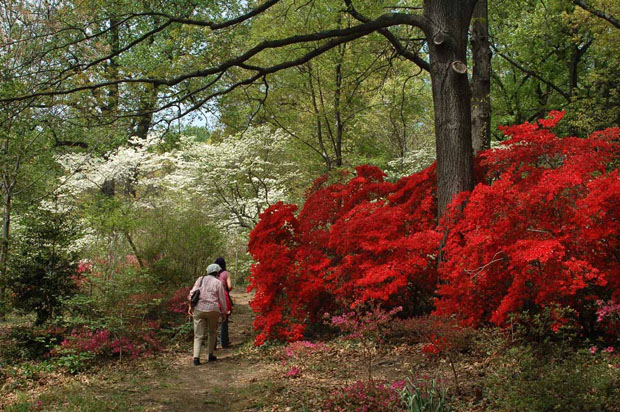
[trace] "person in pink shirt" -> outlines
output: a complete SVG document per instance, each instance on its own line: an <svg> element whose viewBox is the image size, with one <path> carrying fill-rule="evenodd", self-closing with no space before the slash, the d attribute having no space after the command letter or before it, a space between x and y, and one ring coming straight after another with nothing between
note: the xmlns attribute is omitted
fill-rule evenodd
<svg viewBox="0 0 620 412"><path fill-rule="evenodd" d="M208 346L208 361L210 362L218 360L214 354L217 336L217 324L220 317L225 321L227 317L227 306L225 290L221 282L217 277L221 271L221 267L216 264L212 264L207 267L207 275L199 277L195 283L188 296L190 303L188 313L193 316L194 324L194 334L193 359L194 365L200 365L200 352L206 328L208 332L207 348ZM200 294L198 302L195 307L191 307L191 295L195 290L200 290Z"/></svg>
<svg viewBox="0 0 620 412"><path fill-rule="evenodd" d="M228 316L230 316L232 308L232 300L229 292L233 289L230 273L226 271L226 263L224 258L219 257L215 260L215 264L218 264L222 270L219 275L219 279L224 287L226 293L227 301L229 305L227 313L227 318L222 322L220 332L220 343L223 348L230 346L228 323Z"/></svg>

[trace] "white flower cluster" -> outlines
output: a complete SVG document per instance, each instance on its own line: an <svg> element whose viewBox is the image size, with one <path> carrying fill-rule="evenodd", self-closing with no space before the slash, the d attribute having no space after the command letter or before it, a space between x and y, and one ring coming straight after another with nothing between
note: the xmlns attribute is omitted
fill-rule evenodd
<svg viewBox="0 0 620 412"><path fill-rule="evenodd" d="M391 176L398 178L411 175L424 169L431 165L436 159L436 154L433 146L428 146L416 150L412 150L406 153L404 157L395 159L388 163L388 168Z"/></svg>
<svg viewBox="0 0 620 412"><path fill-rule="evenodd" d="M67 193L75 196L79 196L89 191L101 189L105 182L111 181L144 185L148 185L150 177L162 168L168 158L165 154L159 154L153 149L161 144L161 134L152 134L145 139L131 138L126 145L120 147L101 156L96 156L90 153L71 153L58 156L56 160L64 170L66 174L60 186L62 193Z"/></svg>
<svg viewBox="0 0 620 412"><path fill-rule="evenodd" d="M152 134L146 140L132 139L127 144L101 156L89 154L65 154L56 159L66 173L57 196L74 204L91 194L101 190L106 183L114 182L117 196L124 196L134 210L158 207L167 207L182 213L187 208L202 205L223 229L236 231L240 228L249 229L258 221L258 215L267 207L280 200L287 200L299 174L297 166L287 155L288 136L282 132L264 127L256 127L239 135L231 136L219 144L198 142L190 136L182 136L176 149L165 152L161 151L162 135ZM131 189L131 196L126 196L127 188Z"/></svg>
<svg viewBox="0 0 620 412"><path fill-rule="evenodd" d="M175 171L166 177L168 186L172 189L188 194L199 195L207 199L216 212L222 219L221 224L223 228L236 227L252 228L258 219L258 215L265 209L279 200L288 200L291 188L299 178L298 166L289 158L287 147L290 138L280 130L274 131L265 126L250 129L243 134L232 136L218 144L197 143L187 139L183 140L177 155Z"/></svg>

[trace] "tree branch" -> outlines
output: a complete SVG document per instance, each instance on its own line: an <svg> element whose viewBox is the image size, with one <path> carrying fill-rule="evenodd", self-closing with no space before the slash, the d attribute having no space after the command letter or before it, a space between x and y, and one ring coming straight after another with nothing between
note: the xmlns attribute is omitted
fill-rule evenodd
<svg viewBox="0 0 620 412"><path fill-rule="evenodd" d="M388 28L382 28L377 31L389 41L399 54L412 62L425 71L430 72L430 64L416 54L409 51ZM347 12L357 20L363 23L367 23L371 20L358 12L354 7L351 0L345 0L345 4L347 5ZM427 31L427 24L417 26L423 29L421 30Z"/></svg>
<svg viewBox="0 0 620 412"><path fill-rule="evenodd" d="M123 84L136 83L171 86L175 86L186 80L216 75L235 67L256 71L257 74L235 85L249 84L264 76L284 69L302 64L342 43L350 42L380 29L396 25L410 25L420 27L427 26L424 17L397 13L389 13L381 16L376 19L350 28L330 30L314 33L293 36L282 39L264 41L239 56L207 69L187 73L169 79L161 78L131 78L88 84L68 89L41 91L19 96L0 98L0 102L12 102L30 99L38 97L68 95L77 92L96 89ZM298 58L268 67L261 68L247 63L251 58L268 49L277 49L296 44L311 43L331 39L330 41ZM112 54L94 61L97 64L110 58ZM138 39L134 40L132 44L142 40L146 37L142 36ZM128 46L124 46L121 50L126 50ZM213 97L223 93L215 93ZM236 87L229 87L229 91ZM86 67L92 67L91 63Z"/></svg>
<svg viewBox="0 0 620 412"><path fill-rule="evenodd" d="M496 46L491 45L495 53L504 59L519 70L540 81L559 93L563 97L570 102L571 98L570 94L564 91L557 86L551 82L543 78L535 72L524 67L513 59L498 50Z"/></svg>
<svg viewBox="0 0 620 412"><path fill-rule="evenodd" d="M163 13L142 13L145 15L157 16L164 17L172 22L178 23L186 25L191 25L203 27L208 27L214 31L230 27L248 20L264 12L279 2L281 0L268 0L260 6L253 9L243 15L233 19L218 23L193 19L176 17Z"/></svg>
<svg viewBox="0 0 620 412"><path fill-rule="evenodd" d="M605 20L611 24L618 29L620 29L620 20L608 14L601 10L595 8L591 6L580 0L573 0L573 3L581 8L598 17Z"/></svg>

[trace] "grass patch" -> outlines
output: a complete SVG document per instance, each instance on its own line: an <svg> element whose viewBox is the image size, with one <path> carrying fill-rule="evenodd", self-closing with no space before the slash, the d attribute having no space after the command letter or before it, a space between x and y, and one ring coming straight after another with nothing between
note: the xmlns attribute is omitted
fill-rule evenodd
<svg viewBox="0 0 620 412"><path fill-rule="evenodd" d="M129 394L120 393L103 393L99 392L95 394L82 385L75 384L71 384L43 394L36 400L27 399L27 394L18 394L18 399L16 403L7 407L6 412L29 412L34 411L73 412L77 411L84 412L99 412L129 410L138 412L143 409L131 404L129 400Z"/></svg>

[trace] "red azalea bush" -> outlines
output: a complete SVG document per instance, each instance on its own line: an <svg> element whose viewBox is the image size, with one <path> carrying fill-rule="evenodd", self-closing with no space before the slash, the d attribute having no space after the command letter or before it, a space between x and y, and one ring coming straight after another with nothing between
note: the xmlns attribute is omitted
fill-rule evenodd
<svg viewBox="0 0 620 412"><path fill-rule="evenodd" d="M144 330L137 330L130 334L122 336L116 336L107 329L93 330L86 328L73 330L51 353L52 356L65 356L70 354L74 355L86 352L94 356L107 357L119 356L123 354L128 357L135 358L142 355L148 355L155 351L161 351L162 347L153 330L148 330L145 326Z"/></svg>
<svg viewBox="0 0 620 412"><path fill-rule="evenodd" d="M175 291L171 297L166 301L166 305L169 311L173 313L183 314L187 314L188 310L188 298L191 287L181 287Z"/></svg>
<svg viewBox="0 0 620 412"><path fill-rule="evenodd" d="M434 185L434 167L393 184L384 180L385 175L376 167L362 166L355 169L358 175L346 183L326 184L327 177L318 178L308 195L303 208L296 217L297 206L279 203L266 210L250 235L249 249L256 263L252 268L249 290L256 289L256 295L250 305L256 313L254 325L259 332L255 342L259 346L267 339L296 340L301 338L308 323L319 322L324 313L371 302L394 305L407 301L405 308L412 312L429 304L437 280L434 261L441 236L435 229L434 212L436 205Z"/></svg>
<svg viewBox="0 0 620 412"><path fill-rule="evenodd" d="M446 214L443 224L449 234L445 248L445 260L439 268L441 280L438 289L437 312L447 314L457 314L465 324L476 325L486 321L499 325L505 324L511 314L525 309L535 313L550 305L568 306L575 310L581 326L591 330L595 324L596 301L620 298L620 180L617 167L620 151L620 128L593 133L589 138L558 138L550 130L564 115L553 111L547 120L504 128L504 132L512 138L503 144L503 148L482 153L479 160L483 171L483 181L477 185L472 193L462 195L460 200L467 199L462 211L455 208Z"/></svg>
<svg viewBox="0 0 620 412"><path fill-rule="evenodd" d="M504 133L511 137L500 148L483 152L477 156L475 173L479 182L471 193L461 193L451 206L437 226L434 166L393 183L385 181L383 172L372 166L359 166L353 179L327 184L327 176L317 179L298 214L297 206L279 203L266 210L250 235L249 249L256 263L252 269L249 289L256 289L256 295L251 304L257 314L254 326L259 332L255 343L261 344L267 339L297 340L301 338L307 325L318 322L324 312L337 313L374 301L388 307L403 306L404 315L428 312L435 306L438 314L457 315L464 324L475 325L485 322L503 325L511 314L525 309L536 312L550 305L570 306L578 315L578 322L589 331L596 328L596 300L620 301L620 184L617 167L620 156L619 128L595 132L587 138L558 138L551 131L564 114L552 111L549 119L504 128ZM439 247L446 232L442 262L438 264Z"/></svg>

